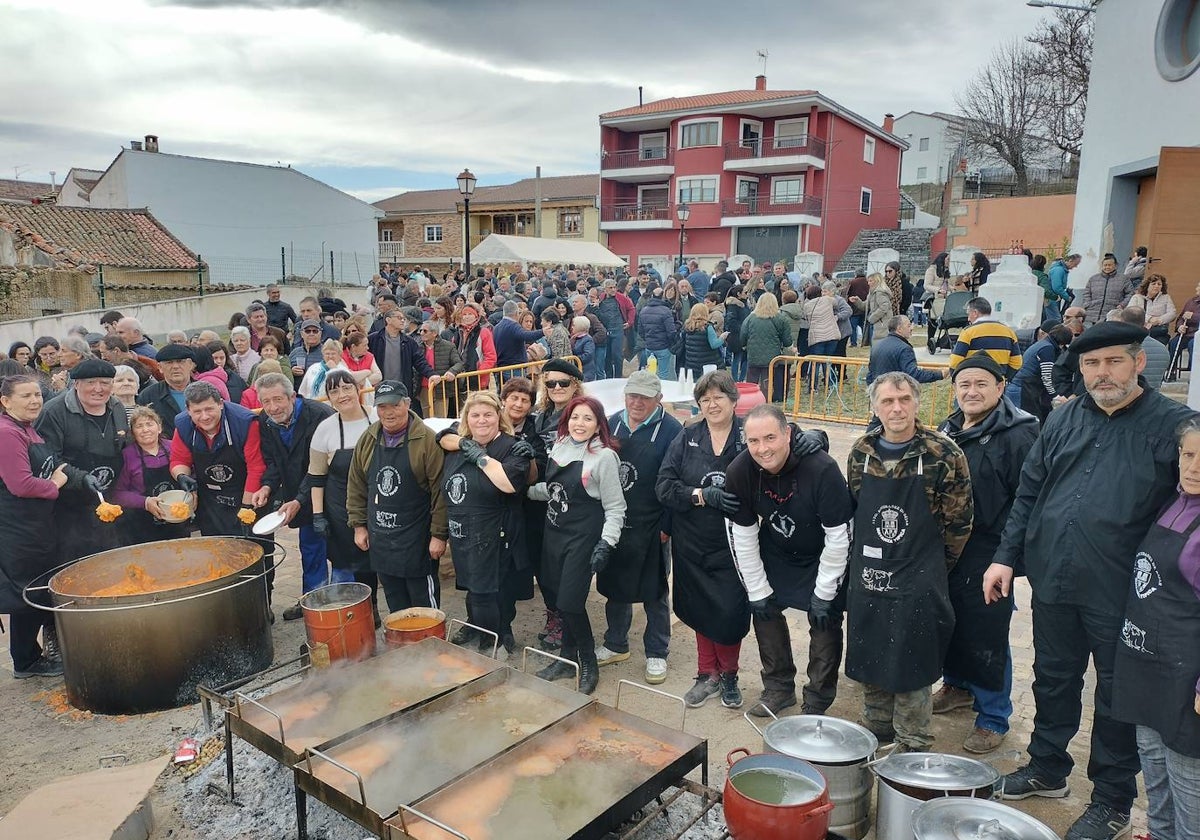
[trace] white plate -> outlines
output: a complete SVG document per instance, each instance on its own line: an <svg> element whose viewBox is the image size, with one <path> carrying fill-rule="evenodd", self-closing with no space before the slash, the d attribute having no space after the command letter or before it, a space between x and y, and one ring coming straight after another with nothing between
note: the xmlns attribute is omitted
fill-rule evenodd
<svg viewBox="0 0 1200 840"><path fill-rule="evenodd" d="M252 530L255 535L262 536L271 535L285 523L286 517L284 513L280 511L276 511L260 518L252 525Z"/></svg>

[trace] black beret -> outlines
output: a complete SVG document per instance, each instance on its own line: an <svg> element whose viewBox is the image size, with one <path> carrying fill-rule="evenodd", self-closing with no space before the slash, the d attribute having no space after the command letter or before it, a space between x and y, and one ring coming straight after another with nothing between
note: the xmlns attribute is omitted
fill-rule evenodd
<svg viewBox="0 0 1200 840"><path fill-rule="evenodd" d="M192 348L184 344L170 343L157 351L156 361L161 362L189 360L194 360L194 354Z"/></svg>
<svg viewBox="0 0 1200 840"><path fill-rule="evenodd" d="M1146 330L1135 325L1119 321L1106 321L1090 327L1072 341L1070 349L1077 354L1114 346L1120 346L1143 342L1149 334Z"/></svg>
<svg viewBox="0 0 1200 840"><path fill-rule="evenodd" d="M1062 321L1055 319L1047 319L1041 323L1039 329L1045 333L1049 333L1054 327L1062 325Z"/></svg>
<svg viewBox="0 0 1200 840"><path fill-rule="evenodd" d="M951 378L952 382L960 372L969 369L981 369L991 374L999 381L1003 381L1005 377L1003 369L985 352L978 352L969 356L957 365L952 372Z"/></svg>
<svg viewBox="0 0 1200 840"><path fill-rule="evenodd" d="M102 378L112 379L115 375L115 367L107 361L95 358L86 358L71 369L71 379L75 381Z"/></svg>
<svg viewBox="0 0 1200 840"><path fill-rule="evenodd" d="M547 362L542 368L543 374L554 372L565 374L577 380L582 381L583 375L579 368L564 359L558 358L554 358Z"/></svg>

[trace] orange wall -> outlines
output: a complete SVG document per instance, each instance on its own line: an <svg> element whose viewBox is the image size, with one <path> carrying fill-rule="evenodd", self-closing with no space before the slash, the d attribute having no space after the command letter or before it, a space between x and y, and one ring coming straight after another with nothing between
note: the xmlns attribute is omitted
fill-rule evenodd
<svg viewBox="0 0 1200 840"><path fill-rule="evenodd" d="M1007 249L1013 240L1020 240L1031 250L1038 253L1052 246L1057 248L1065 238L1070 240L1074 215L1075 195L1060 195L964 200L960 203L968 208L966 213L953 219L951 224L967 229L965 234L955 236L955 242L973 245L983 249L996 248Z"/></svg>

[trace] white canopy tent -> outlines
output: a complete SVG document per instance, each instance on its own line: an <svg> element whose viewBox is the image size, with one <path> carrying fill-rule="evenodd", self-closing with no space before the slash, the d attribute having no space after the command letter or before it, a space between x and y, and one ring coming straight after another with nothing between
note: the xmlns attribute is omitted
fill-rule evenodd
<svg viewBox="0 0 1200 840"><path fill-rule="evenodd" d="M470 252L472 264L480 265L492 263L521 263L523 267L531 263L552 264L567 264L601 266L623 266L625 262L598 242L491 234Z"/></svg>

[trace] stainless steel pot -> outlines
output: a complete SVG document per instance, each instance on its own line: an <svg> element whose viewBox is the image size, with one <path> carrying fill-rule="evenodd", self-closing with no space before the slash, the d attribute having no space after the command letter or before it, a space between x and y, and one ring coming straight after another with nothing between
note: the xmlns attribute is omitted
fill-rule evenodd
<svg viewBox="0 0 1200 840"><path fill-rule="evenodd" d="M988 764L960 756L930 753L900 753L871 763L871 768L880 777L875 824L875 837L879 840L913 840L912 823L913 812L926 801L947 797L969 797L987 800L995 797L1000 774Z"/></svg>
<svg viewBox="0 0 1200 840"><path fill-rule="evenodd" d="M1058 840L1058 836L1041 822L1018 810L993 801L955 797L929 801L919 806L912 815L912 827L915 840L958 840L962 838L978 838L982 840Z"/></svg>
<svg viewBox="0 0 1200 840"><path fill-rule="evenodd" d="M196 702L198 684L218 685L262 671L274 659L268 609L266 578L282 558L283 548L276 546L269 554L259 542L236 538L204 537L150 543L97 553L54 571L47 586L29 586L25 596L27 603L45 609L36 590L48 590L62 652L68 701L77 708L108 714L142 713Z"/></svg>
<svg viewBox="0 0 1200 840"><path fill-rule="evenodd" d="M868 766L878 747L877 738L867 729L848 721L823 715L801 715L778 718L768 710L774 720L760 730L747 712L743 716L763 738L764 752L781 754L806 761L817 767L827 780L830 800L834 806L830 819L829 830L858 840L866 835L870 828L870 801L875 779Z"/></svg>

